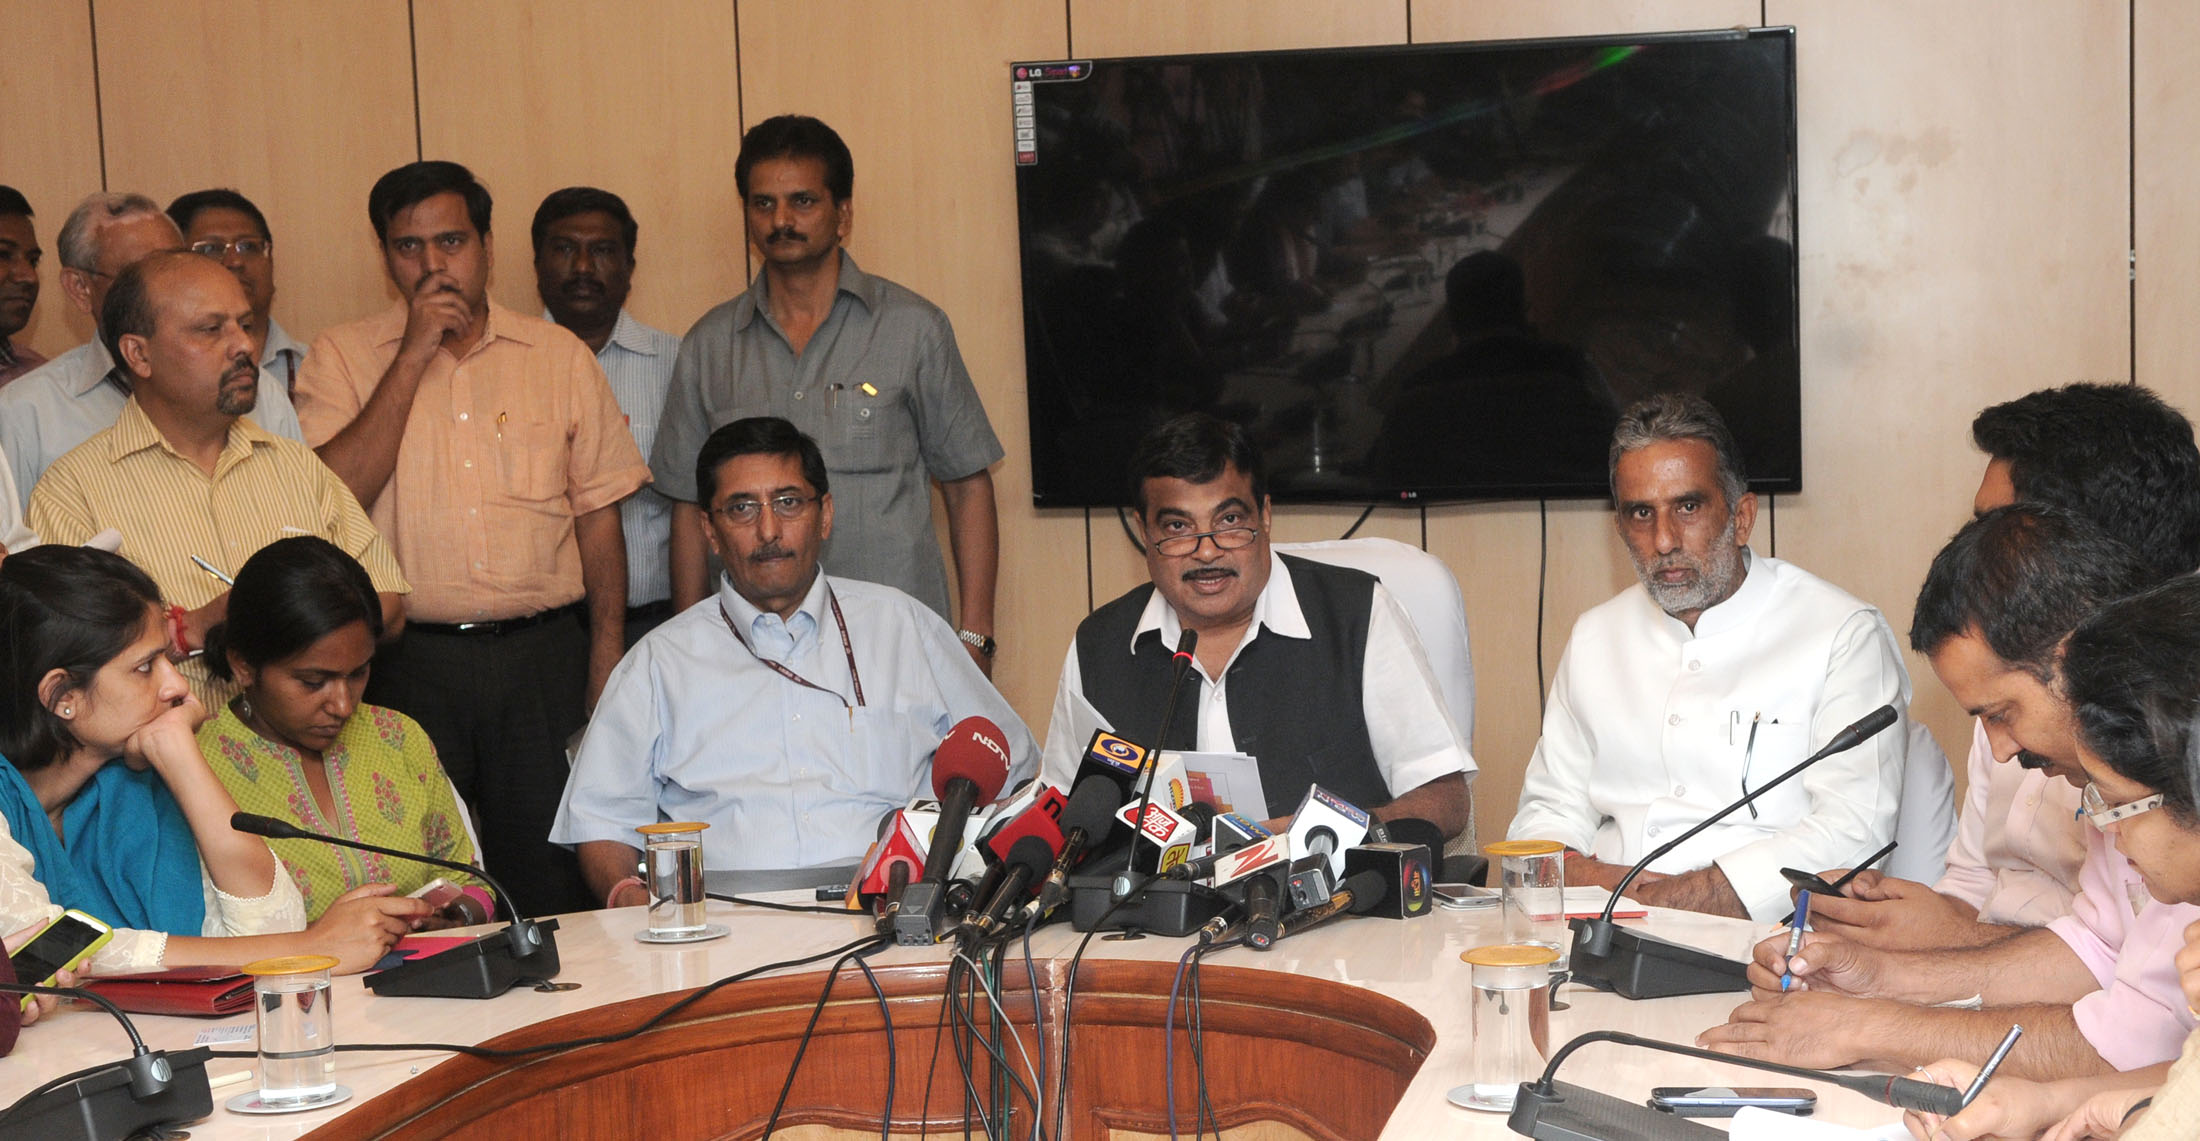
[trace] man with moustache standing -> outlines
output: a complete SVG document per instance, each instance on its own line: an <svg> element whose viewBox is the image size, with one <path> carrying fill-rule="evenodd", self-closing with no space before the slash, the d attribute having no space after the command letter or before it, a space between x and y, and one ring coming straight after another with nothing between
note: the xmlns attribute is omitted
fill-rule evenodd
<svg viewBox="0 0 2200 1141"><path fill-rule="evenodd" d="M41 288L38 270L43 254L33 227L31 206L22 194L12 186L0 185L0 386L43 364L46 358L12 339L28 326Z"/></svg>
<svg viewBox="0 0 2200 1141"><path fill-rule="evenodd" d="M649 477L596 359L570 331L490 301L492 198L469 171L456 163L424 160L390 171L369 192L368 212L403 305L321 333L299 373L299 402L309 441L366 506L415 584L407 630L376 662L368 700L407 712L424 726L461 794L478 814L486 867L512 890L518 912L544 915L591 905L571 853L546 841L566 777L565 741L581 726L623 648L627 565L617 506Z"/></svg>
<svg viewBox="0 0 2200 1141"><path fill-rule="evenodd" d="M117 368L97 328L106 292L123 269L150 253L184 248L179 230L154 201L140 194L105 192L89 195L68 214L56 238L62 289L73 305L93 320L96 336L0 389L0 447L10 463L14 483L25 504L46 467L63 454L116 422L133 383L127 370ZM299 440L302 430L282 382L262 371L251 418L276 436Z"/></svg>
<svg viewBox="0 0 2200 1141"><path fill-rule="evenodd" d="M202 631L226 618L228 588L192 561L195 554L231 574L262 547L288 535L308 534L328 539L362 562L381 597L386 629L402 625L408 585L389 549L345 485L302 443L277 437L244 417L253 409L261 373L251 340L252 308L237 281L217 263L195 254L173 251L152 254L122 271L106 292L100 325L107 349L133 376L132 392L115 424L53 462L32 496L30 516L49 541L79 546L107 527L122 534L120 553L148 573L168 602L169 634L179 657L201 647ZM210 712L236 694L235 685L209 679L201 660L193 656L179 667L194 692Z"/></svg>
<svg viewBox="0 0 2200 1141"><path fill-rule="evenodd" d="M547 195L533 218L531 230L537 288L548 317L577 336L593 350L642 455L651 453L681 339L641 323L624 308L632 284L638 226L625 202L614 193L590 187L569 187ZM627 603L624 644L628 648L672 614L668 540L673 503L651 488L644 488L620 504L620 521L626 547Z"/></svg>
<svg viewBox="0 0 2200 1141"><path fill-rule="evenodd" d="M1557 840L1568 847L1567 882L1611 888L1646 853L1793 766L1842 729L1883 704L1905 715L1911 689L1893 634L1878 610L1790 564L1754 554L1748 546L1757 510L1733 438L1708 401L1668 393L1643 400L1622 414L1609 452L1616 521L1641 583L1581 616L1562 656L1508 839ZM1906 717L1852 750L1829 757L1652 865L1630 888L1631 897L1660 906L1768 920L1792 909L1781 867L1821 868L1860 861L1893 836L1910 738Z"/></svg>
<svg viewBox="0 0 2200 1141"><path fill-rule="evenodd" d="M748 291L706 313L684 337L651 462L658 490L674 500L671 572L675 607L684 608L707 594L702 512L693 478L693 459L714 427L759 414L786 418L818 443L830 472L843 523L822 555L831 575L892 585L912 595L950 622L980 668L989 674L996 647L993 624L999 536L990 466L1004 456L965 368L945 313L907 289L861 270L842 247L853 227L853 163L847 146L829 126L809 116L781 115L760 123L744 136L735 171L750 240L764 262ZM930 486L940 484L957 573L957 607L950 611L946 575L932 521Z"/></svg>

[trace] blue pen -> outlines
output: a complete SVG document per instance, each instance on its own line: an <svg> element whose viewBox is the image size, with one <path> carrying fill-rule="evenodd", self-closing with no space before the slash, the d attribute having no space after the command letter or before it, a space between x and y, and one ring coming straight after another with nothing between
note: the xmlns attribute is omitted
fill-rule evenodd
<svg viewBox="0 0 2200 1141"><path fill-rule="evenodd" d="M1790 969L1784 972L1781 980L1782 992L1788 991L1792 983L1792 959L1799 952L1808 920L1810 905L1810 893L1807 889L1799 892L1795 911L1791 921L1791 932L1787 952Z"/></svg>

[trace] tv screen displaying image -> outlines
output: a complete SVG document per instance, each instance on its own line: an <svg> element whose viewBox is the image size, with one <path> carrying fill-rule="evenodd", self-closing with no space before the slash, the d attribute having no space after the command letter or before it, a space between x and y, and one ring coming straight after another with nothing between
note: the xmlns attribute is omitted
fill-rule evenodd
<svg viewBox="0 0 2200 1141"><path fill-rule="evenodd" d="M1413 501L1605 496L1607 441L1619 410L1652 392L1683 391L1706 396L1729 420L1757 491L1800 489L1793 29L1636 37L1068 61L1012 65L1023 299L1035 500L1044 507L1127 503L1124 463L1140 435L1169 416L1198 409L1245 424L1263 450L1278 501Z"/></svg>

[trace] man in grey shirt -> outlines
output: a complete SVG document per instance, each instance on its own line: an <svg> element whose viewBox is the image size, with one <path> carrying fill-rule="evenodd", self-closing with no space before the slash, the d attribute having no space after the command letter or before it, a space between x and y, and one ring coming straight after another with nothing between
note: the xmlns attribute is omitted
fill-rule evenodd
<svg viewBox="0 0 2200 1141"><path fill-rule="evenodd" d="M852 159L840 136L814 117L784 115L761 122L745 136L735 169L749 236L765 263L748 291L706 313L683 340L651 459L655 490L674 499L671 571L676 610L703 599L708 583L693 464L703 441L715 427L751 416L782 416L822 447L842 522L823 551L828 574L897 586L948 619L981 668L990 674L998 533L990 466L1004 456L960 356L946 315L904 287L861 271L841 247L852 225ZM929 484L940 482L957 569L958 605L950 611L944 565L932 527Z"/></svg>

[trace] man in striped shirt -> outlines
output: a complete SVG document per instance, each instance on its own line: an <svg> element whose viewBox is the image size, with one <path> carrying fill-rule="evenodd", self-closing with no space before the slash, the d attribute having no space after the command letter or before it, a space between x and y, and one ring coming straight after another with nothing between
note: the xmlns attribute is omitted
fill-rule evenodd
<svg viewBox="0 0 2200 1141"><path fill-rule="evenodd" d="M547 195L533 218L531 232L537 287L548 318L572 332L594 353L641 454L651 453L681 341L679 337L643 324L624 309L631 286L638 226L625 202L614 193L590 187L568 187ZM672 502L647 485L618 505L626 547L627 581L625 645L628 649L673 613L668 551Z"/></svg>
<svg viewBox="0 0 2200 1141"><path fill-rule="evenodd" d="M169 607L170 633L179 654L201 649L207 629L227 618L227 577L263 546L289 535L310 534L329 539L361 561L381 596L387 637L401 628L408 585L392 553L347 487L304 444L275 436L245 417L254 407L260 375L250 332L253 311L240 283L217 262L184 250L154 254L124 270L106 293L99 325L107 349L133 376L132 392L116 424L55 460L32 493L32 527L53 543L80 544L110 526L124 536L120 552L152 576ZM234 695L234 688L212 681L194 660L183 671L195 694L211 709Z"/></svg>

